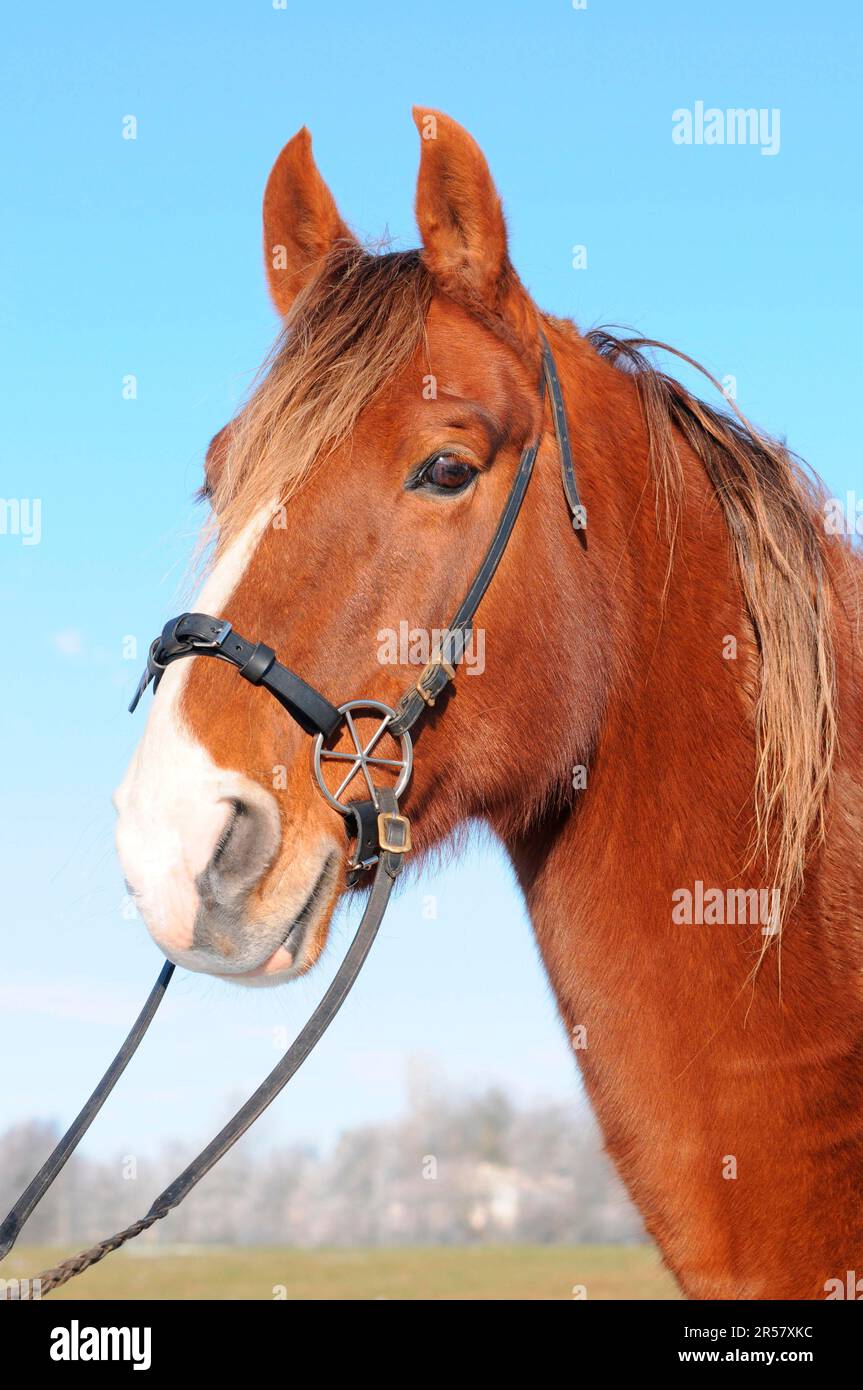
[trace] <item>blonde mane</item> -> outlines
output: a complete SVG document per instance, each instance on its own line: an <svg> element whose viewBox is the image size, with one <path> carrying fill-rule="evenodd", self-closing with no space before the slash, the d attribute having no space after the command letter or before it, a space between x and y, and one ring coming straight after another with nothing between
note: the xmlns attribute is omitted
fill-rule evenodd
<svg viewBox="0 0 863 1390"><path fill-rule="evenodd" d="M274 500L287 501L316 465L350 435L362 410L411 358L422 340L432 290L431 279L417 251L371 255L353 244L337 246L319 273L297 299L282 332L264 364L255 390L228 430L223 463L210 497L217 522L219 547L226 546L252 513Z"/></svg>
<svg viewBox="0 0 863 1390"><path fill-rule="evenodd" d="M802 890L808 854L824 838L826 801L837 746L837 723L829 571L821 486L782 444L759 433L731 401L733 417L698 400L677 381L657 369L644 354L644 348L667 350L700 371L721 391L719 383L694 360L666 344L643 338L621 339L602 329L587 335L599 354L635 377L648 433L651 466L672 547L683 492L683 475L677 448L681 436L701 461L720 504L731 540L745 607L753 626L761 660L755 715L757 765L754 804L755 830L752 856L760 858L779 891L783 920Z"/></svg>

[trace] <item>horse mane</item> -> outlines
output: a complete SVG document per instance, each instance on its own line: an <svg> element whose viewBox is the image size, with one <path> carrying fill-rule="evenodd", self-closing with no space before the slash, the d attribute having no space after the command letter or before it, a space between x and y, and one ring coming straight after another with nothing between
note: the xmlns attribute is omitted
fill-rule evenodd
<svg viewBox="0 0 863 1390"><path fill-rule="evenodd" d="M228 428L222 466L210 495L219 549L228 544L254 512L269 504L275 509L296 491L314 467L349 437L362 410L411 358L424 337L424 327L432 291L432 280L417 251L371 254L355 244L341 243L333 249L314 278L297 297L283 328L260 371L252 395Z"/></svg>
<svg viewBox="0 0 863 1390"><path fill-rule="evenodd" d="M826 800L838 742L827 539L823 523L824 488L783 444L760 433L730 401L734 416L706 404L650 362L644 348L669 351L705 375L721 391L721 386L698 362L666 344L643 338L619 338L602 328L586 336L600 356L633 375L647 427L650 464L656 486L657 504L663 503L672 556L685 479L677 447L681 436L703 465L723 513L732 546L745 607L753 627L761 661L755 709L756 773L752 859L760 858L780 893L781 921L802 891L807 856L824 837Z"/></svg>

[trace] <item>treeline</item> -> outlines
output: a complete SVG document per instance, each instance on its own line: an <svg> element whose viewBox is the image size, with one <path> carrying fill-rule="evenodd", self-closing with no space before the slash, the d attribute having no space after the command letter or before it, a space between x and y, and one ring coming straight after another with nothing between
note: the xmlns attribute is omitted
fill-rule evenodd
<svg viewBox="0 0 863 1390"><path fill-rule="evenodd" d="M277 1149L262 1158L240 1145L164 1223L157 1224L144 1239L164 1243L314 1246L384 1246L412 1244L631 1242L644 1238L640 1221L602 1150L595 1127L581 1113L560 1105L519 1109L499 1090L457 1100L427 1089L410 1097L405 1116L395 1123L369 1125L345 1131L331 1151L322 1154L303 1144ZM127 1156L108 1163L75 1157L27 1227L27 1243L72 1244L107 1234L143 1214L152 1199L188 1162L189 1152L174 1144L138 1165ZM34 1122L7 1131L0 1139L0 1220L58 1138L51 1126Z"/></svg>

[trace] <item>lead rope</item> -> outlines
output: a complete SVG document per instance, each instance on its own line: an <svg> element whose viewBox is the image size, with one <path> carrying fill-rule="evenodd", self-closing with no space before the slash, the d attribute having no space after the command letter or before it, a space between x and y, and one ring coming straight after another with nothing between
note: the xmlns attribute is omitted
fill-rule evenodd
<svg viewBox="0 0 863 1390"><path fill-rule="evenodd" d="M379 858L369 899L356 933L336 975L312 1015L279 1062L264 1081L211 1142L175 1180L156 1198L145 1216L124 1229L23 1283L26 1291L21 1301L41 1297L66 1283L155 1224L177 1206L277 1097L328 1028L352 988L377 933L395 883L404 863L404 852L383 850ZM376 788L378 801L385 814L398 816L397 802L390 789ZM2 1291L5 1299L12 1300L16 1297L11 1281Z"/></svg>
<svg viewBox="0 0 863 1390"><path fill-rule="evenodd" d="M33 1301L36 1294L40 1298L66 1283L153 1225L164 1213L151 1211L148 1215L94 1246L25 1281L31 1291L18 1301ZM5 1290L4 1297L8 1300L11 1294Z"/></svg>
<svg viewBox="0 0 863 1390"><path fill-rule="evenodd" d="M173 962L166 961L139 1015L116 1056L88 1100L45 1163L33 1179L0 1226L0 1261L6 1256L35 1208L61 1171L104 1104L141 1042L163 998L175 969Z"/></svg>

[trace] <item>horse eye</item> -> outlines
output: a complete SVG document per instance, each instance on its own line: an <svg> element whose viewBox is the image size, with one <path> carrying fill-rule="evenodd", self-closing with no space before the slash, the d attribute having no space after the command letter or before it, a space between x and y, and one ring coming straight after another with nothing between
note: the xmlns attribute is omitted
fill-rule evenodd
<svg viewBox="0 0 863 1390"><path fill-rule="evenodd" d="M421 476L421 482L430 484L443 490L456 491L465 487L473 478L478 470L465 460L450 454L440 454L431 460L424 469Z"/></svg>

